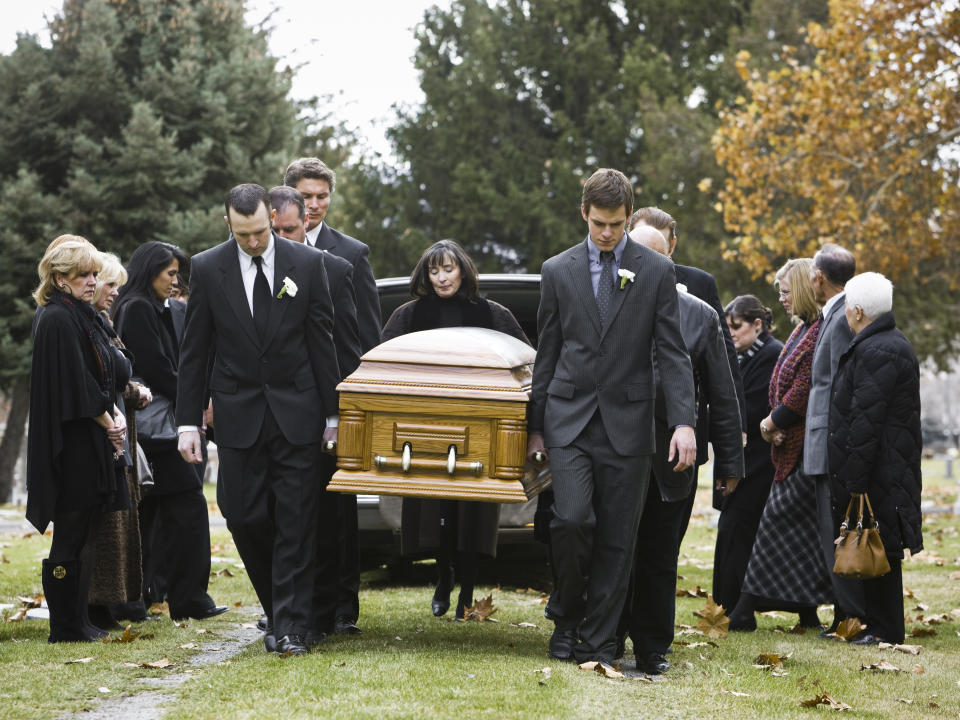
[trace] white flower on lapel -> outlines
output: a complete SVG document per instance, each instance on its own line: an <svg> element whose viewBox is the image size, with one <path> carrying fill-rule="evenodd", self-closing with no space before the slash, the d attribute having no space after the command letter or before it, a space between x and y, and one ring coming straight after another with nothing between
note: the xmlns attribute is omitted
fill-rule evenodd
<svg viewBox="0 0 960 720"><path fill-rule="evenodd" d="M618 270L618 275L620 278L620 290L624 290L627 282L634 282L635 277L635 273L629 270L622 268Z"/></svg>
<svg viewBox="0 0 960 720"><path fill-rule="evenodd" d="M681 283L677 283L676 286L677 290L682 293L687 293L688 291L687 287L685 284Z"/></svg>
<svg viewBox="0 0 960 720"><path fill-rule="evenodd" d="M283 279L283 285L276 298L281 298L287 293L292 299L297 294L298 288L295 282L290 278L285 276Z"/></svg>

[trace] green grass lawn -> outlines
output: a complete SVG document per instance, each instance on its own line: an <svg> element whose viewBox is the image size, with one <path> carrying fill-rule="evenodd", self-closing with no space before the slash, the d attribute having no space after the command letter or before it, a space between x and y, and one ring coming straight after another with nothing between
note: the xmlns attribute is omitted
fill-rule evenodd
<svg viewBox="0 0 960 720"><path fill-rule="evenodd" d="M535 553L516 558L504 557L484 568L478 595L492 593L498 622L459 623L430 616L431 566L417 563L399 579L380 569L365 573L361 599L362 637L335 637L309 656L288 659L267 655L258 641L228 661L196 667L186 665L199 646L256 620L256 600L226 531L214 532L214 570L230 570L211 578L211 595L233 609L219 618L178 627L167 618L142 623L134 629L153 636L126 644L47 644L44 620L0 623L0 718L45 719L94 707L101 699L156 689L139 680L189 670L189 680L168 691L163 717L186 720L224 718L600 718L805 718L835 712L826 707L804 708L798 704L823 692L852 707L845 715L866 718L958 718L960 705L960 539L953 515L930 514L923 525L927 551L904 564L904 585L913 595L904 601L909 628L935 632L906 641L923 647L919 655L860 647L784 632L795 624L795 615L760 616L758 632L711 640L694 634L678 634L671 656L672 669L661 679L607 679L549 659L545 648L553 626L543 618L543 601L549 575ZM0 537L0 602L17 603L17 597L40 592L39 561L46 554L50 537ZM704 516L696 516L683 546L678 587L710 589L715 535ZM932 466L927 473L925 496L949 506L957 498L955 481L940 480ZM702 598L678 598L677 625L697 626L693 612L706 604ZM762 652L789 655L779 672L755 668L754 661ZM168 671L134 667L164 657L174 664ZM884 659L902 672L860 670Z"/></svg>

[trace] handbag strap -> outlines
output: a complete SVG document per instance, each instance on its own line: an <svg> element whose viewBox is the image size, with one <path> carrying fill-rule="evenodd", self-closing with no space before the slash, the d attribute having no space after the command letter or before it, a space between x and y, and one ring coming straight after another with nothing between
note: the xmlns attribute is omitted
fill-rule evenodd
<svg viewBox="0 0 960 720"><path fill-rule="evenodd" d="M846 510L844 518L841 524L840 528L841 534L849 529L850 521L850 517L853 507L854 502L854 498L851 496Z"/></svg>
<svg viewBox="0 0 960 720"><path fill-rule="evenodd" d="M873 525L874 529L879 529L879 523L877 518L874 512L867 493L864 493L861 497L861 504L865 500L867 509L869 514L873 521ZM861 515L862 517L862 510Z"/></svg>

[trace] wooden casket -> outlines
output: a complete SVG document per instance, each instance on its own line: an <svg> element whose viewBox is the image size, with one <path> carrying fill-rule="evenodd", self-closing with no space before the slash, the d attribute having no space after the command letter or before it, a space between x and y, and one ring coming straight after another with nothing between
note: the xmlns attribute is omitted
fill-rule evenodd
<svg viewBox="0 0 960 720"><path fill-rule="evenodd" d="M527 501L549 485L549 475L525 466L527 436L526 420L535 350L511 336L491 330L471 327L454 327L417 332L399 336L372 349L362 357L360 366L338 386L340 397L337 470L328 488L340 492L473 500L510 503Z"/></svg>

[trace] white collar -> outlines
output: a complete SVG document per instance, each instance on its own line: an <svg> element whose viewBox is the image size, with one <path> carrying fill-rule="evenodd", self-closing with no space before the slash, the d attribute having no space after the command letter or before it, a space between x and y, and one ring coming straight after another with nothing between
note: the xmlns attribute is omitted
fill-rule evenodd
<svg viewBox="0 0 960 720"><path fill-rule="evenodd" d="M267 247L260 257L262 257L262 266L266 275L267 268L273 268L274 264L275 248L273 233L271 232ZM242 267L246 262L246 266L255 266L253 258L240 247L239 243L237 243L237 251Z"/></svg>

